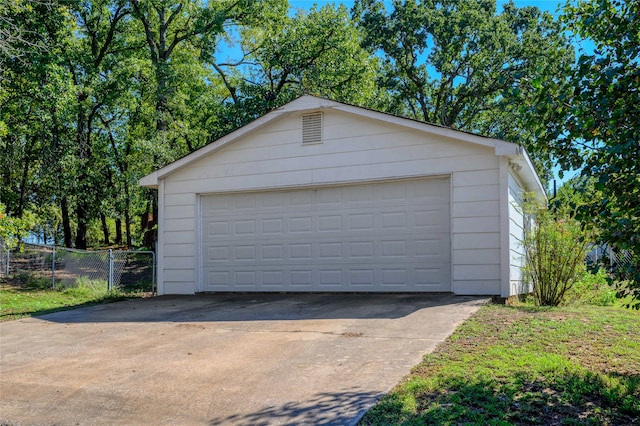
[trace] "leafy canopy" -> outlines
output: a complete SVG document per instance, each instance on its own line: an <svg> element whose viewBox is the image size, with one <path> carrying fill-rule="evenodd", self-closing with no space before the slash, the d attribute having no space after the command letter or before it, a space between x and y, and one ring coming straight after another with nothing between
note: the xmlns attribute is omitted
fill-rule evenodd
<svg viewBox="0 0 640 426"><path fill-rule="evenodd" d="M550 153L536 142L544 131L544 123L550 119L553 111L537 109L532 95L551 82L562 78L573 60L573 50L560 25L551 15L533 7L517 8L512 1L505 4L502 11L498 12L495 0L475 0L460 2L436 0L394 0L390 12L385 7L386 2L379 0L358 0L353 10L354 17L365 34L365 46L382 57L384 67L378 79L391 96L390 112L429 122L514 142L525 145L537 160L540 172L550 169Z"/></svg>
<svg viewBox="0 0 640 426"><path fill-rule="evenodd" d="M569 85L574 90L570 100L551 99L552 106L566 113L565 124L549 136L556 137L551 146L557 154L559 164L566 168L581 167L583 178L592 180L594 191L586 197L587 201L580 212L580 219L598 229L600 242L608 244L619 252L627 252L632 260L613 269L616 279L629 281L629 286L620 292L634 296L636 308L640 308L640 76L640 0L590 0L570 3L564 9L566 26L578 37L589 40L595 44L595 52L581 54L573 71Z"/></svg>

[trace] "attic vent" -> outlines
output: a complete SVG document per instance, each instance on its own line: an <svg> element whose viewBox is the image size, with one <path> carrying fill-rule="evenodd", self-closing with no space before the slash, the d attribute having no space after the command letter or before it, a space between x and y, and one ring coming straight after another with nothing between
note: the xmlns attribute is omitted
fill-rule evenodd
<svg viewBox="0 0 640 426"><path fill-rule="evenodd" d="M322 143L322 122L323 114L320 112L304 115L302 117L302 144L313 144Z"/></svg>

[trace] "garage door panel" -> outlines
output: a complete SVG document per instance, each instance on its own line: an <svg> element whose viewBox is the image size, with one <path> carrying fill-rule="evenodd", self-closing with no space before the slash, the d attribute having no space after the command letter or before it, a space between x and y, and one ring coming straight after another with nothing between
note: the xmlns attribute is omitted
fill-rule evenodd
<svg viewBox="0 0 640 426"><path fill-rule="evenodd" d="M265 218L261 220L261 232L266 235L273 234L283 234L285 229L284 224L284 220L279 217L274 217L272 218Z"/></svg>
<svg viewBox="0 0 640 426"><path fill-rule="evenodd" d="M251 262L257 266L267 266L280 263L284 261L291 263L312 261L317 258L341 263L360 262L367 261L372 263L388 261L395 262L411 257L412 261L436 261L445 262L448 258L447 253L443 251L443 246L440 239L426 240L407 240L399 239L379 241L371 240L365 241L357 239L351 241L337 242L330 240L326 242L299 243L298 241L272 244L243 244L237 241L235 244L210 246L206 247L205 263L223 263L231 261Z"/></svg>
<svg viewBox="0 0 640 426"><path fill-rule="evenodd" d="M213 195L201 197L202 245L202 291L450 291L449 179L427 179L429 180L394 182L289 191Z"/></svg>

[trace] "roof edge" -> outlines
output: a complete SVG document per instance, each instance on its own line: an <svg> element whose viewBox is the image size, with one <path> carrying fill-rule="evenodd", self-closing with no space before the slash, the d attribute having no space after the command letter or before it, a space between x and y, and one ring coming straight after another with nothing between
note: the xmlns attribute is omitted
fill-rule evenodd
<svg viewBox="0 0 640 426"><path fill-rule="evenodd" d="M527 191L531 191L537 194L541 202L547 203L548 199L546 191L537 173L529 155L524 147L518 145L520 153L513 155L508 155L506 156L512 164L512 168L521 178L527 187Z"/></svg>
<svg viewBox="0 0 640 426"><path fill-rule="evenodd" d="M336 104L330 108L375 119L389 123L441 136L468 142L483 146L494 148L496 155L512 155L518 152L518 145L514 143L488 137L482 136L467 132L403 117L398 116L383 112L373 110L352 105L333 102Z"/></svg>
<svg viewBox="0 0 640 426"><path fill-rule="evenodd" d="M172 173L222 148L270 123L295 113L325 109L332 109L432 134L483 146L493 148L496 156L517 156L522 154L522 148L517 144L450 128L394 115L378 111L310 95L303 95L239 128L211 143L155 171L139 180L140 185L149 188L158 188L160 180ZM540 181L525 151L522 166L530 168L534 176L531 180L542 189Z"/></svg>
<svg viewBox="0 0 640 426"><path fill-rule="evenodd" d="M156 189L159 187L158 178L158 173L159 172L155 171L145 176L140 179L139 180L139 184L140 186L149 188Z"/></svg>

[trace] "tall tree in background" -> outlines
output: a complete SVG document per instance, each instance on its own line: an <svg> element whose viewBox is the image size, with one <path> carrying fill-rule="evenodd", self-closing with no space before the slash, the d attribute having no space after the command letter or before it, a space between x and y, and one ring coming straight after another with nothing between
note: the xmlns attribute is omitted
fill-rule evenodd
<svg viewBox="0 0 640 426"><path fill-rule="evenodd" d="M227 101L230 106L228 116L235 119L234 127L238 127L303 94L308 93L358 105L370 106L376 97L377 89L375 80L378 61L361 47L362 37L349 17L348 10L343 6L326 5L306 11L299 10L294 16L280 15L258 27L247 27L242 30L240 44L244 56L236 61L211 63L225 84Z"/></svg>
<svg viewBox="0 0 640 426"><path fill-rule="evenodd" d="M8 213L19 218L35 205L44 210L54 211L61 208L65 214L64 240L71 244L71 232L65 193L68 188L66 179L60 179L69 171L66 153L70 133L67 125L69 117L68 107L73 101L73 88L63 60L63 51L73 38L69 29L73 21L66 7L46 1L11 1L0 5L0 19L3 39L0 51L0 144L2 151L0 158L2 181L0 188L0 202L6 205ZM44 222L51 222L51 218L39 218Z"/></svg>
<svg viewBox="0 0 640 426"><path fill-rule="evenodd" d="M599 230L601 240L620 252L631 254L631 262L618 265L613 271L617 279L629 280L630 286L622 292L634 296L636 309L640 308L640 0L591 0L568 4L565 8L565 19L568 28L578 36L593 41L596 50L591 54L581 54L573 73L570 85L574 90L572 99L563 99L552 96L545 96L550 108L563 111L567 117L565 125L555 128L555 142L552 146L557 154L559 163L566 169L579 168L584 178L592 178L596 193L590 193L582 213L583 222L594 226Z"/></svg>
<svg viewBox="0 0 640 426"><path fill-rule="evenodd" d="M136 17L142 24L149 54L154 70L155 117L156 121L155 131L146 137L155 145L153 160L154 167L161 167L169 162L198 148L185 130L188 126L188 120L181 120L175 102L183 98L177 89L181 78L175 58L180 56L180 50L189 51L192 59L199 60L214 53L218 40L226 35L227 25L247 25L259 22L263 13L286 13L287 3L281 0L224 0L216 1L182 0L130 0ZM152 222L157 216L157 198L154 190L150 195L149 209L143 218L144 226L149 229L145 236L145 245L152 246L156 243ZM202 64L193 64L197 68Z"/></svg>
<svg viewBox="0 0 640 426"><path fill-rule="evenodd" d="M96 144L101 141L95 136L100 122L100 113L111 104L118 95L119 82L114 71L122 58L119 54L127 51L129 47L123 35L129 23L130 7L122 0L95 0L91 3L81 2L71 9L76 18L77 30L82 36L76 38L75 42L66 53L67 63L75 88L75 99L74 112L76 117L75 130L75 211L77 220L75 243L76 248L83 249L87 248L87 227L91 218L99 216L99 202L104 196L104 169L99 166L98 159L103 157L101 150Z"/></svg>
<svg viewBox="0 0 640 426"><path fill-rule="evenodd" d="M365 46L383 57L385 67L379 81L389 91L393 101L390 112L445 126L508 140L525 145L545 167L541 172L550 170L549 154L536 143L539 130L530 128L534 120L525 121L520 117L537 111L530 106L531 92L547 84L546 80L552 80L565 75L573 59L573 52L558 23L550 15L532 7L518 8L511 2L504 5L501 13L497 12L495 0L448 1L444 0L394 0L388 13L382 0L357 0L353 10L354 17L365 32ZM539 126L551 117L538 117Z"/></svg>
<svg viewBox="0 0 640 426"><path fill-rule="evenodd" d="M150 58L154 68L156 104L156 129L162 140L167 137L171 122L176 119L172 105L173 98L179 95L176 89L180 78L172 58L178 55L181 48L189 49L192 57L200 60L209 55L213 55L219 39L226 36L227 26L234 24L239 25L248 25L259 22L263 13L286 13L287 5L283 0L225 0L208 2L180 0L130 0L136 15L143 26ZM193 145L188 138L181 138L171 135L170 144L174 146L182 139L186 149L173 153L181 156L199 147Z"/></svg>

